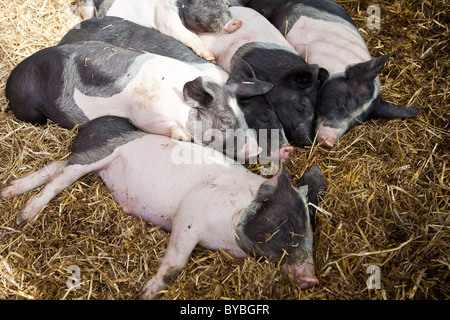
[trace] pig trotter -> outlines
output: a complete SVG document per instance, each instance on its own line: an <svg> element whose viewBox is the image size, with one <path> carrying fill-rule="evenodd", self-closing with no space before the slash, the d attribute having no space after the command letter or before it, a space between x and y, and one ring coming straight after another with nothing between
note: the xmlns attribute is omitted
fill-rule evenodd
<svg viewBox="0 0 450 320"><path fill-rule="evenodd" d="M151 300L156 299L160 297L162 293L160 292L167 288L168 284L170 284L177 276L182 269L183 268L169 268L164 276L159 280L158 275L150 279L144 286L141 293L140 298L142 300Z"/></svg>
<svg viewBox="0 0 450 320"><path fill-rule="evenodd" d="M145 284L141 292L140 296L140 300L153 300L159 298L161 295L161 291L165 289L167 285L163 283L158 283L158 280L154 277L153 277Z"/></svg>
<svg viewBox="0 0 450 320"><path fill-rule="evenodd" d="M44 208L47 203L41 204L41 202L39 198L41 197L37 196L35 197L30 199L23 210L18 213L16 220L17 225L22 226L26 224L38 215L40 211Z"/></svg>

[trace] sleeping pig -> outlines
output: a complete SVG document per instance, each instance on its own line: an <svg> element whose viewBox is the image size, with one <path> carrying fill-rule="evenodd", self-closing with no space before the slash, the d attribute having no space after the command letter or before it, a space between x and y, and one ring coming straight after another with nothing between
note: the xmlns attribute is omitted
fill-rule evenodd
<svg viewBox="0 0 450 320"><path fill-rule="evenodd" d="M88 19L92 17L111 16L120 17L148 27L154 27L163 33L173 37L182 42L189 47L198 55L208 60L214 60L214 56L211 53L202 43L194 32L235 32L241 25L241 21L233 19L225 3L221 0L176 0L172 1L162 0L135 0L131 1L123 0L81 0L79 3L79 9L83 19Z"/></svg>
<svg viewBox="0 0 450 320"><path fill-rule="evenodd" d="M60 45L93 40L104 41L123 48L156 54L183 61L196 68L218 81L233 86L245 82L247 94L243 95L238 91L236 95L238 103L244 114L245 119L250 129L255 129L259 146L263 148L260 158L261 163L265 163L265 159L277 159L279 147L285 145L289 145L282 126L276 114L272 103L265 94L274 86L271 82L263 81L257 77L253 69L249 64L242 60L232 68L230 75L217 65L200 58L187 47L172 37L165 35L153 28L148 28L117 17L106 16L99 18L93 18L83 21L68 32L60 41ZM251 87L253 87L254 94L249 94ZM301 60L295 53L291 53L297 58ZM286 41L286 46L290 46Z"/></svg>
<svg viewBox="0 0 450 320"><path fill-rule="evenodd" d="M89 41L46 48L34 54L23 61L13 70L6 84L6 96L9 101L9 105L18 119L35 123L45 123L47 118L67 129L104 115L114 115L129 118L133 124L144 131L173 137L184 140L189 140L208 145L213 141L205 138L207 130L216 130L223 134L224 139L239 129L242 148L234 153L234 147L230 146L231 151L241 159L252 158L260 153L254 133L250 132L236 100L236 93L242 96L261 94L253 84L241 83L225 84L217 78L211 78L207 70L203 71L183 61L149 53L128 50L103 42ZM262 88L264 93L268 89Z"/></svg>
<svg viewBox="0 0 450 320"><path fill-rule="evenodd" d="M302 290L318 284L314 275L312 213L307 206L309 202L318 203L318 193L325 190L326 184L320 171L316 166L300 179L296 187L292 186L283 161L293 153L292 146L280 150L281 165L277 174L268 180L253 173L215 150L198 145L140 131L123 118L108 116L96 119L80 127L78 135L75 139L70 157L64 161L56 161L24 178L12 182L0 192L1 198L14 197L39 186L46 184L39 194L29 200L17 217L18 224L25 224L35 217L49 201L79 178L91 172L97 172L125 213L142 218L171 232L169 244L157 272L143 287L142 298L154 299L183 268L195 246L199 245L214 250L224 249L235 257L242 258L255 254L278 260L285 270L293 275Z"/></svg>
<svg viewBox="0 0 450 320"><path fill-rule="evenodd" d="M390 102L383 101L380 96L381 87L378 75L391 54L387 54L373 59L363 39L353 21L342 7L331 0L246 0L238 2L252 8L264 15L286 38L299 54L309 63L318 65L328 72L328 78L321 88L318 99L316 129L318 141L328 147L332 148L339 138L354 126L373 118L402 118L413 117L421 110L417 108L405 108Z"/></svg>
<svg viewBox="0 0 450 320"><path fill-rule="evenodd" d="M298 146L310 145L313 140L313 128L319 85L318 79L319 73L319 67L315 64L307 64L284 38L275 27L268 22L261 14L249 8L239 7L231 7L230 11L235 17L243 22L242 27L232 34L222 34L202 33L198 36L214 54L218 65L231 72L238 69L250 67L258 79L272 83L273 87L265 96L268 103L273 109L284 129L287 139ZM270 110L268 107L262 110Z"/></svg>

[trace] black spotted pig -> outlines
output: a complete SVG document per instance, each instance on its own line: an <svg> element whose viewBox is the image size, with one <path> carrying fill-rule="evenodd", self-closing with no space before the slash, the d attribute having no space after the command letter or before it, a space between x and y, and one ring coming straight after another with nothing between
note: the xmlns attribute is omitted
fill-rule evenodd
<svg viewBox="0 0 450 320"><path fill-rule="evenodd" d="M220 34L202 33L198 36L214 54L218 65L222 67L227 71L234 71L233 65L241 68L241 61L245 61L252 69L258 79L273 83L274 87L266 95L271 103L284 130L288 139L298 146L310 145L313 140L313 128L319 85L318 79L319 67L314 64L307 64L284 38L275 27L268 22L261 14L249 8L239 7L231 7L230 10L233 16L243 22L242 27L233 34Z"/></svg>
<svg viewBox="0 0 450 320"><path fill-rule="evenodd" d="M198 55L208 60L214 60L214 56L211 53L202 43L194 32L235 32L241 25L241 21L233 19L225 3L221 0L211 0L207 1L201 0L135 0L131 1L127 0L83 0L78 2L81 16L86 19L97 16L115 16L120 17L147 27L152 27L157 29L163 33L173 37L192 49Z"/></svg>
<svg viewBox="0 0 450 320"><path fill-rule="evenodd" d="M259 144L263 149L262 155L268 158L276 158L280 146L289 145L287 138L270 101L265 95L273 86L270 82L261 81L255 74L250 65L241 60L239 65L232 69L230 77L222 68L199 57L188 48L180 42L152 28L148 28L120 18L107 16L100 18L94 18L86 20L68 32L62 39L60 44L68 44L83 41L101 40L123 48L153 53L184 61L206 73L210 76L229 85L246 83L246 91L236 91L237 101L243 112L249 128L255 129Z"/></svg>
<svg viewBox="0 0 450 320"><path fill-rule="evenodd" d="M295 276L299 286L304 289L318 284L314 275L312 215L308 209L308 201L317 203L319 192L325 190L326 184L319 169L315 168L300 179L298 188L291 185L284 163L284 158L289 157L293 151L289 148L280 150L282 160L279 172L269 180L253 173L215 150L190 143L174 140L164 136L147 134L134 128L126 119L108 116L96 119L81 127L72 147L72 152L67 161L56 161L24 178L12 182L0 192L1 198L14 197L41 185L46 184L39 194L29 200L16 219L19 224L25 224L35 217L51 199L85 174L96 171L126 213L134 215L170 231L171 235L168 247L157 272L143 287L142 298L154 299L184 267L192 251L197 244L213 250L224 249L237 258L243 258L254 253L280 260L285 269Z"/></svg>
<svg viewBox="0 0 450 320"><path fill-rule="evenodd" d="M404 108L393 103L380 100L380 83L378 75L382 67L391 55L386 55L372 59L364 40L358 31L353 21L342 7L331 0L250 0L243 3L258 11L271 21L280 32L285 35L287 40L308 63L315 64L328 71L330 77L324 83L320 91L317 109L317 120L316 124L317 140L328 147L333 147L337 140L352 127L372 118L399 118L413 117L421 110L417 108Z"/></svg>
<svg viewBox="0 0 450 320"><path fill-rule="evenodd" d="M224 84L227 75L208 70L203 71L185 62L158 55L127 50L107 43L91 41L90 42L61 45L41 50L23 61L13 70L6 84L6 96L9 101L9 105L18 119L35 123L45 122L47 118L64 127L69 128L104 115L114 115L129 118L133 124L142 130L153 133L165 135L184 140L193 140L198 143L209 144L213 141L204 139L204 133L209 130L216 130L225 135L237 129L242 129L247 139L241 150L236 150L239 159L252 158L261 152L254 134L250 134L242 112L237 103L235 92L245 92L248 85L244 83ZM213 73L217 78L210 78Z"/></svg>

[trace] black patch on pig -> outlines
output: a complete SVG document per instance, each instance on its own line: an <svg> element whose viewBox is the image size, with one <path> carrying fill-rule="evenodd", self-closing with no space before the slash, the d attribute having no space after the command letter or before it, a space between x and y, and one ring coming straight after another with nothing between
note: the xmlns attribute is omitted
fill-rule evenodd
<svg viewBox="0 0 450 320"><path fill-rule="evenodd" d="M67 165L79 164L84 165L92 164L101 160L113 153L115 149L127 143L146 135L147 133L140 131L130 123L128 119L112 116L106 116L92 120L84 125L80 126L78 134L74 141L71 149L72 151Z"/></svg>
<svg viewBox="0 0 450 320"><path fill-rule="evenodd" d="M137 74L142 64L152 56L117 47L101 42L91 42L70 44L43 49L23 61L14 69L9 78L6 89L6 95L10 102L10 106L17 118L21 120L36 123L45 123L47 118L65 128L72 129L75 125L84 123L89 120L75 102L74 97L75 88L85 95L101 97L110 97L121 92L126 86Z"/></svg>
<svg viewBox="0 0 450 320"><path fill-rule="evenodd" d="M129 79L127 82L133 78L126 74L135 60L141 53L135 52L107 44L103 42L90 42L84 45L76 45L58 46L62 50L73 50L73 56L71 59L77 69L77 73L80 81L85 90L80 90L81 92L85 91L92 96L95 91L95 96L109 97L122 91L125 86L117 81L127 75ZM71 69L65 72L73 72ZM82 88L79 84L77 87Z"/></svg>
<svg viewBox="0 0 450 320"><path fill-rule="evenodd" d="M249 96L244 96L237 94L239 105L243 111L245 119L250 129L256 129L257 139L260 145L266 145L265 155L269 157L272 150L272 142L277 142L277 147L288 144L282 125L267 94L273 87L272 83L259 80L255 74L253 69L249 63L239 58L234 58L231 67L231 73L227 83L248 83L266 89L256 94ZM272 137L272 133L271 129L278 129L278 137ZM266 143L261 139L266 138ZM264 133L267 133L264 138Z"/></svg>
<svg viewBox="0 0 450 320"><path fill-rule="evenodd" d="M177 40L160 32L155 29L145 27L119 17L106 16L101 18L94 18L86 20L69 31L60 42L59 45L74 43L82 41L100 41L112 44L121 48L152 53L172 58L192 64L204 64L209 62L199 57L189 48Z"/></svg>
<svg viewBox="0 0 450 320"><path fill-rule="evenodd" d="M309 212L307 212L306 204L296 189L294 189L291 185L284 167L283 171L279 179L277 187L265 184L262 184L258 191L256 198L247 208L236 229L236 240L239 246L246 252L268 257L278 260L284 257L286 263L294 263L305 259L312 249L312 227L309 218Z"/></svg>
<svg viewBox="0 0 450 320"><path fill-rule="evenodd" d="M55 47L50 47L37 52L20 63L11 73L8 79L5 92L6 97L9 101L9 105L16 117L20 120L37 124L45 124L48 118L66 128L71 128L77 123L82 123L88 120L82 111L75 105L71 107L69 112L62 112L59 106L65 85L63 76L65 66L70 59L70 54L59 50Z"/></svg>
<svg viewBox="0 0 450 320"><path fill-rule="evenodd" d="M308 65L299 55L283 46L259 42L250 42L240 47L236 52L231 60L231 65L239 64L239 60L243 60L251 66L255 75L258 79L272 83L274 86L266 95L273 106L279 120L283 126L287 138L298 146L311 145L313 140L313 127L315 119L317 99L319 88L319 82L318 80L319 68L316 64Z"/></svg>
<svg viewBox="0 0 450 320"><path fill-rule="evenodd" d="M202 32L221 32L226 24L232 19L230 11L222 0L207 1L203 0L179 0L175 3L179 9L179 15L183 24L190 30L197 33Z"/></svg>
<svg viewBox="0 0 450 320"><path fill-rule="evenodd" d="M317 206L320 201L320 197L323 196L327 189L327 185L322 173L318 166L314 166L314 167L302 175L302 176L294 185L294 187L299 188L302 186L307 185L308 189L307 197L308 201ZM313 229L315 229L315 214L316 210L313 206L309 205L308 208L310 216L310 219L312 223Z"/></svg>

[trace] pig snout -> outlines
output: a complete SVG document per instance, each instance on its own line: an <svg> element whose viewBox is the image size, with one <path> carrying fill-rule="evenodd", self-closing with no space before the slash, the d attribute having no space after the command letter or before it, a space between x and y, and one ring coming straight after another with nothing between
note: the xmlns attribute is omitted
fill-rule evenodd
<svg viewBox="0 0 450 320"><path fill-rule="evenodd" d="M333 148L339 137L339 135L341 130L338 128L334 128L326 126L322 124L320 124L318 130L317 136L317 140L320 144L324 145L329 148Z"/></svg>
<svg viewBox="0 0 450 320"><path fill-rule="evenodd" d="M298 264L290 265L292 264L287 264L283 266L286 272L294 276L296 280L299 287L303 290L311 288L318 285L318 281L315 276L314 265L313 261L311 257L306 260Z"/></svg>
<svg viewBox="0 0 450 320"><path fill-rule="evenodd" d="M238 30L242 25L242 21L233 18L223 27L224 32L232 33Z"/></svg>

